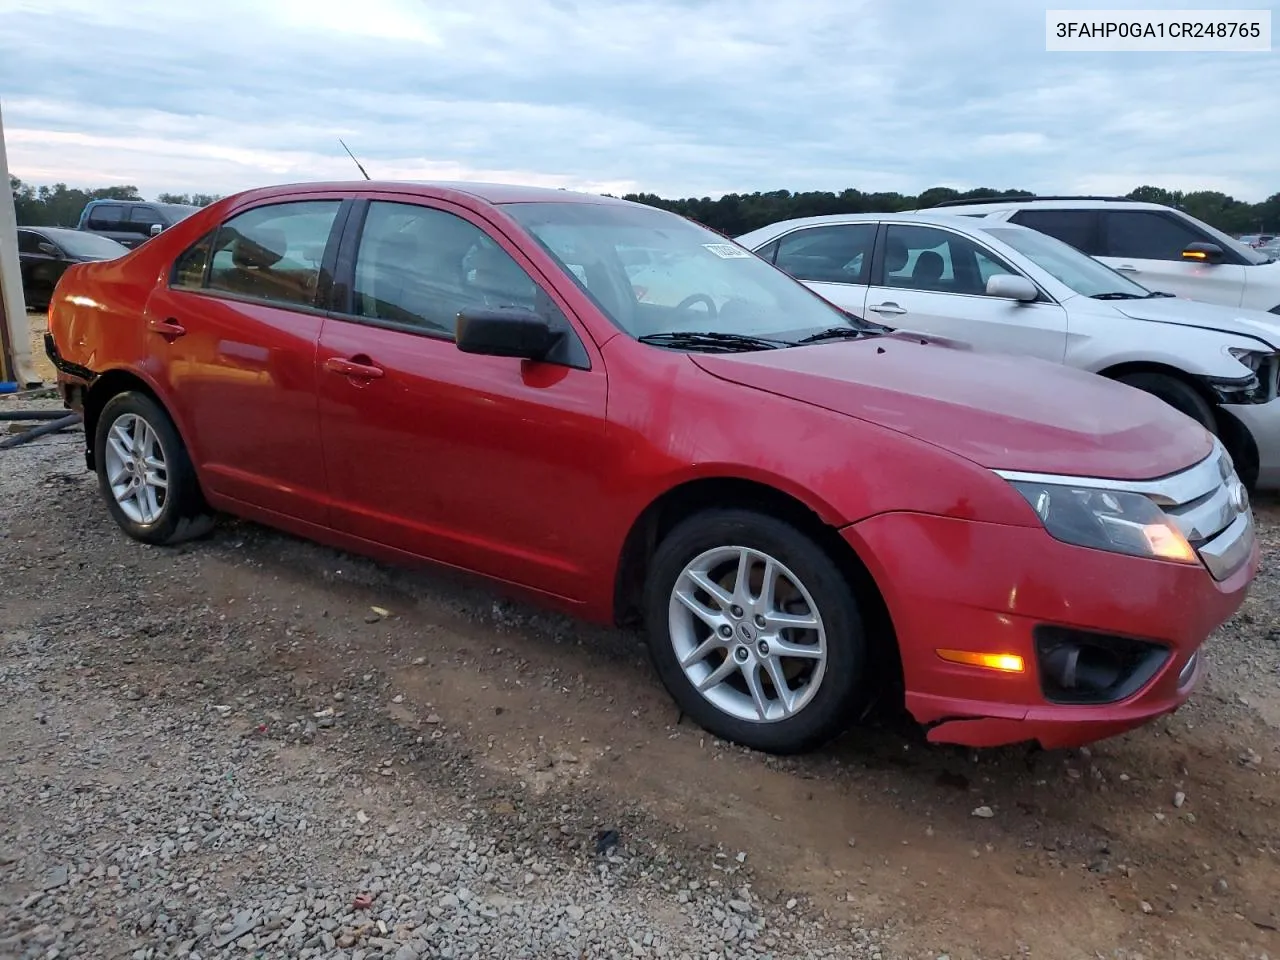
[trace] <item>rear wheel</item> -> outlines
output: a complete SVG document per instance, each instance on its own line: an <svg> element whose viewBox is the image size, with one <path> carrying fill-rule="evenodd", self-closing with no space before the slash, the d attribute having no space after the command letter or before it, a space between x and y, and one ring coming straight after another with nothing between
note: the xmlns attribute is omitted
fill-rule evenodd
<svg viewBox="0 0 1280 960"><path fill-rule="evenodd" d="M129 536L149 544L173 544L209 533L215 521L203 498L187 450L170 417L156 401L142 392L127 391L109 399L98 417L94 441L95 460L100 489L114 519Z"/></svg>
<svg viewBox="0 0 1280 960"><path fill-rule="evenodd" d="M718 509L698 514L675 527L657 547L646 584L645 606L651 656L662 681L684 712L708 732L727 740L770 753L797 753L814 747L843 731L866 701L866 645L862 619L851 587L830 555L806 533L771 516L741 509Z"/></svg>

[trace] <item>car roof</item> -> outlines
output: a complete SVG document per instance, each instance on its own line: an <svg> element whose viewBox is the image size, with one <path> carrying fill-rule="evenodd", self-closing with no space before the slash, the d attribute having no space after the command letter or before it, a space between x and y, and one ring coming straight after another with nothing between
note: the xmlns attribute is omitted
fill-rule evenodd
<svg viewBox="0 0 1280 960"><path fill-rule="evenodd" d="M1021 198L1014 197L1001 200L980 201L925 209L934 210L941 209L967 212L970 216L987 214L1032 207L1042 209L1076 209L1081 210L1122 209L1166 210L1172 208L1157 203L1119 198L1093 197L1059 197L1039 198L1031 197Z"/></svg>
<svg viewBox="0 0 1280 960"><path fill-rule="evenodd" d="M490 204L536 202L572 202L637 206L634 202L607 196L558 188L472 181L349 180L336 181L288 183L263 187L248 191L246 195L261 197L293 195L317 192L385 192L444 199L462 194Z"/></svg>
<svg viewBox="0 0 1280 960"><path fill-rule="evenodd" d="M849 224L890 220L902 220L925 224L972 230L982 228L975 218L949 212L933 212L927 211L889 211L883 212L822 215L778 221L741 236L752 236L769 234L773 236L802 227ZM1007 226L1027 230L1014 223Z"/></svg>
<svg viewBox="0 0 1280 960"><path fill-rule="evenodd" d="M18 225L17 229L20 231L29 231L41 234L52 240L56 240L60 237L79 237L84 236L84 232L73 228L69 228L38 225Z"/></svg>

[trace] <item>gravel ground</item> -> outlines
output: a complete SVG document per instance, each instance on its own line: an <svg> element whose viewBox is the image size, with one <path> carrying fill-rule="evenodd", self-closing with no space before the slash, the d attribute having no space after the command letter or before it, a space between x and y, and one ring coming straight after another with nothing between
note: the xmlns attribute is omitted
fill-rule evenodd
<svg viewBox="0 0 1280 960"><path fill-rule="evenodd" d="M296 650L302 636L260 608L247 620L220 613L201 596L199 544L148 565L156 552L126 541L106 523L90 476L77 468L79 433L73 432L0 455L0 568L6 571L0 627L0 866L0 957L398 957L879 957L876 932L840 930L805 912L795 898L764 903L736 851L674 851L634 838L625 821L602 821L587 808L527 804L518 785L486 784L441 716L427 714L418 733L381 717L385 681L373 672L305 686L281 671L252 672L264 649ZM53 513L70 541L44 534ZM213 548L235 551L234 539Z"/></svg>
<svg viewBox="0 0 1280 960"><path fill-rule="evenodd" d="M1280 580L1272 559L1280 548L1280 508L1258 507L1265 564L1245 608L1211 640L1209 681L1179 714L1082 752L971 751L930 746L909 729L864 730L808 758L768 758L718 743L678 720L632 637L549 616L441 574L392 570L245 523L223 522L210 539L169 551L126 539L108 519L74 430L0 455L0 958L73 957L834 957L924 960L1280 958ZM54 402L5 399L3 409Z"/></svg>

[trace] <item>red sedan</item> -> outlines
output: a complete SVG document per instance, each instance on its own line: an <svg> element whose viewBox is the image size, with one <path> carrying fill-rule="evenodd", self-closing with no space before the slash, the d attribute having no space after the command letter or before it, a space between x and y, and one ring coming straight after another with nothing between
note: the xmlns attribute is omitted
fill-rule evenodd
<svg viewBox="0 0 1280 960"><path fill-rule="evenodd" d="M215 203L114 262L71 266L54 293L47 344L68 406L84 411L88 458L112 516L130 536L157 545L207 533L220 510L388 561L431 561L476 573L542 602L598 622L643 622L658 674L682 709L713 734L769 752L805 751L842 730L879 696L899 697L935 740L979 746L1026 740L1059 747L1112 735L1179 707L1201 677L1201 642L1239 607L1258 564L1252 515L1230 460L1213 436L1157 399L1086 373L891 331L847 314L727 239L671 213L606 197L493 185L365 183L303 184L250 191ZM648 262L643 296L627 271Z"/></svg>

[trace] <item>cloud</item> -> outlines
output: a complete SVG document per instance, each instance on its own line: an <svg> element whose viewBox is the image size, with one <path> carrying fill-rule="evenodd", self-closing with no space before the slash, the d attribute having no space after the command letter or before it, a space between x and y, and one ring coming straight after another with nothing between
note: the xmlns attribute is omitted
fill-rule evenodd
<svg viewBox="0 0 1280 960"><path fill-rule="evenodd" d="M11 169L30 182L135 183L149 196L162 191L227 192L265 183L358 176L337 141L343 137L375 177L504 179L615 192L642 190L672 196L780 189L919 190L932 185L1020 187L1045 191L1126 190L1143 183L1188 189L1210 186L1256 201L1280 189L1272 160L1280 151L1280 126L1274 122L1274 58L1266 54L1069 54L1044 52L1044 10L1019 0L985 0L981 8L939 0L810 0L792 5L770 0L361 0L224 0L214 9L149 0L113 5L94 0L0 0L3 106Z"/></svg>

